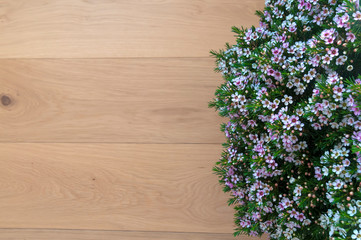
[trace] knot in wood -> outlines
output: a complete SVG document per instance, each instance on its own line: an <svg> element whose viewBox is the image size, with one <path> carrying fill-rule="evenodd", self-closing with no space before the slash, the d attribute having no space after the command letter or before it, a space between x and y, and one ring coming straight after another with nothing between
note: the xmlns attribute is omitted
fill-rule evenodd
<svg viewBox="0 0 361 240"><path fill-rule="evenodd" d="M6 95L4 95L1 97L1 101L2 105L6 106L10 105L12 101L10 97Z"/></svg>

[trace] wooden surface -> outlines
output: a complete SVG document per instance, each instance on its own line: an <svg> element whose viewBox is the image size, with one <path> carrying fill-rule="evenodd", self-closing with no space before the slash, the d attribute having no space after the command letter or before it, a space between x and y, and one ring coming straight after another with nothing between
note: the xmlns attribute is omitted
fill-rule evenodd
<svg viewBox="0 0 361 240"><path fill-rule="evenodd" d="M257 23L257 19L254 15L255 10L260 8L264 5L264 0L98 0L0 0L0 58L52 58L56 57L67 58L144 57L208 57L210 48L218 49L223 47L225 41L231 41L233 34L229 31L231 26L236 25L250 26Z"/></svg>
<svg viewBox="0 0 361 240"><path fill-rule="evenodd" d="M220 75L213 73L214 60L209 57L209 50L222 48L225 42L235 42L229 28L234 25L247 27L259 24L254 12L264 6L264 0L35 0L0 0L0 164L0 239L57 240L169 239L174 240L233 239L233 210L225 204L228 196L222 192L212 168L220 156L224 137L219 131L220 119L213 109L208 109L207 104L222 79ZM255 238L241 236L237 239L250 240Z"/></svg>
<svg viewBox="0 0 361 240"><path fill-rule="evenodd" d="M0 142L107 142L130 143L221 143L224 139L224 135L218 130L221 119L217 117L215 111L207 108L207 102L212 99L214 90L219 83L219 75L213 72L213 59L207 58L157 58L153 59L145 58L138 59L51 59L0 60L0 98L4 95L10 98L11 103L5 106L0 104L0 118L2 123L0 127Z"/></svg>
<svg viewBox="0 0 361 240"><path fill-rule="evenodd" d="M222 233L231 232L232 226L231 209L226 206L226 194L219 194L221 190L211 169L212 163L216 161L221 148L218 144L100 144L78 144L70 143L62 144L2 143L0 147L3 159L0 174L2 180L0 196L0 225L7 228L15 227L26 228L75 228L89 229L194 232L207 232L210 228L213 232Z"/></svg>
<svg viewBox="0 0 361 240"><path fill-rule="evenodd" d="M228 233L224 234L210 233L190 233L184 232L180 233L174 232L152 232L130 231L111 231L77 230L61 230L23 229L0 229L0 240L50 240L62 240L66 239L83 240L142 240L146 239L151 240L207 240L211 239L224 240L233 240L235 239L232 234ZM243 237L244 240L250 240L253 238Z"/></svg>

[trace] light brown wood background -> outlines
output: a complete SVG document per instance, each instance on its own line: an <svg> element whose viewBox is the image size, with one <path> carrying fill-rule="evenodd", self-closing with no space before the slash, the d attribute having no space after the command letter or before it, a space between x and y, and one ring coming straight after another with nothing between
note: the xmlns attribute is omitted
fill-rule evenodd
<svg viewBox="0 0 361 240"><path fill-rule="evenodd" d="M221 154L224 137L219 131L220 118L206 105L222 80L219 74L213 73L214 61L209 55L209 50L223 48L225 42L235 42L229 28L234 25L248 27L259 23L254 11L263 7L264 0L0 0L0 239L56 240L65 239L76 240L151 239L178 240L233 239L233 211L226 203L228 196L222 192L212 168ZM238 239L252 239L244 236Z"/></svg>

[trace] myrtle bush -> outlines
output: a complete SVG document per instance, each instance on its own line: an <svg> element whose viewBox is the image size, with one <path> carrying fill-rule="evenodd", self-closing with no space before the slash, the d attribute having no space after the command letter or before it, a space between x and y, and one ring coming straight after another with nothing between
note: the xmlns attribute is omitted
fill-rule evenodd
<svg viewBox="0 0 361 240"><path fill-rule="evenodd" d="M219 176L225 192L230 192L229 204L234 206L236 227L234 235L244 234L259 236L266 232L272 239L354 239L361 240L361 150L361 118L360 97L361 81L359 75L361 68L360 44L361 40L361 12L358 1L338 0L267 0L264 11L256 12L260 19L259 27L252 27L248 29L233 27L233 31L236 35L236 45L227 44L225 50L211 51L216 59L217 66L216 70L222 74L225 81L216 91L214 100L210 102L210 107L216 108L220 115L229 119L221 128L227 138L222 155L214 170Z"/></svg>

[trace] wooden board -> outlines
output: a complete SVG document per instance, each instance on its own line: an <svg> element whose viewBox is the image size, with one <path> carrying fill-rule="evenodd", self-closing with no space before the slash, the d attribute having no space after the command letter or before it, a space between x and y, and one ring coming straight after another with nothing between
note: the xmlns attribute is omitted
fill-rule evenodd
<svg viewBox="0 0 361 240"><path fill-rule="evenodd" d="M233 209L226 204L228 197L223 191L211 169L220 156L225 138L219 130L219 124L223 121L214 110L206 108L216 89L223 81L220 75L213 72L214 60L209 57L209 50L223 48L226 42L234 43L235 39L231 30L232 25L247 27L259 24L255 11L263 8L265 0L0 0L0 164L0 240L110 240L121 239L138 240L142 239L159 240L224 240L233 239ZM258 239L240 236L240 240Z"/></svg>
<svg viewBox="0 0 361 240"><path fill-rule="evenodd" d="M188 144L67 144L1 143L0 148L0 161L2 165L0 169L0 228L46 228L157 231L231 233L233 228L233 209L227 206L227 195L222 192L217 177L211 170L218 157L222 147L214 144L204 144L200 145Z"/></svg>
<svg viewBox="0 0 361 240"><path fill-rule="evenodd" d="M66 240L107 240L176 240L235 240L232 234L228 233L224 234L220 233L191 233L183 232L185 233L169 232L152 232L130 231L101 231L79 230L59 230L51 229L53 230L45 229L0 229L0 240ZM237 240L248 240L255 239L246 236L239 236ZM266 239L268 238L264 237L258 240Z"/></svg>
<svg viewBox="0 0 361 240"><path fill-rule="evenodd" d="M258 23L258 18L253 13L258 9L263 8L264 0L138 0L60 0L0 0L0 58L84 58L145 57L200 57L209 56L209 50L223 48L225 41L235 42L230 31L232 25L249 26Z"/></svg>
<svg viewBox="0 0 361 240"><path fill-rule="evenodd" d="M213 72L214 60L210 58L184 58L178 59L170 58L150 59L32 59L0 60L0 142L107 142L130 143L221 143L225 139L219 128L221 121L227 121L218 117L214 109L207 108L208 103L212 98L217 85L223 81L220 75Z"/></svg>

